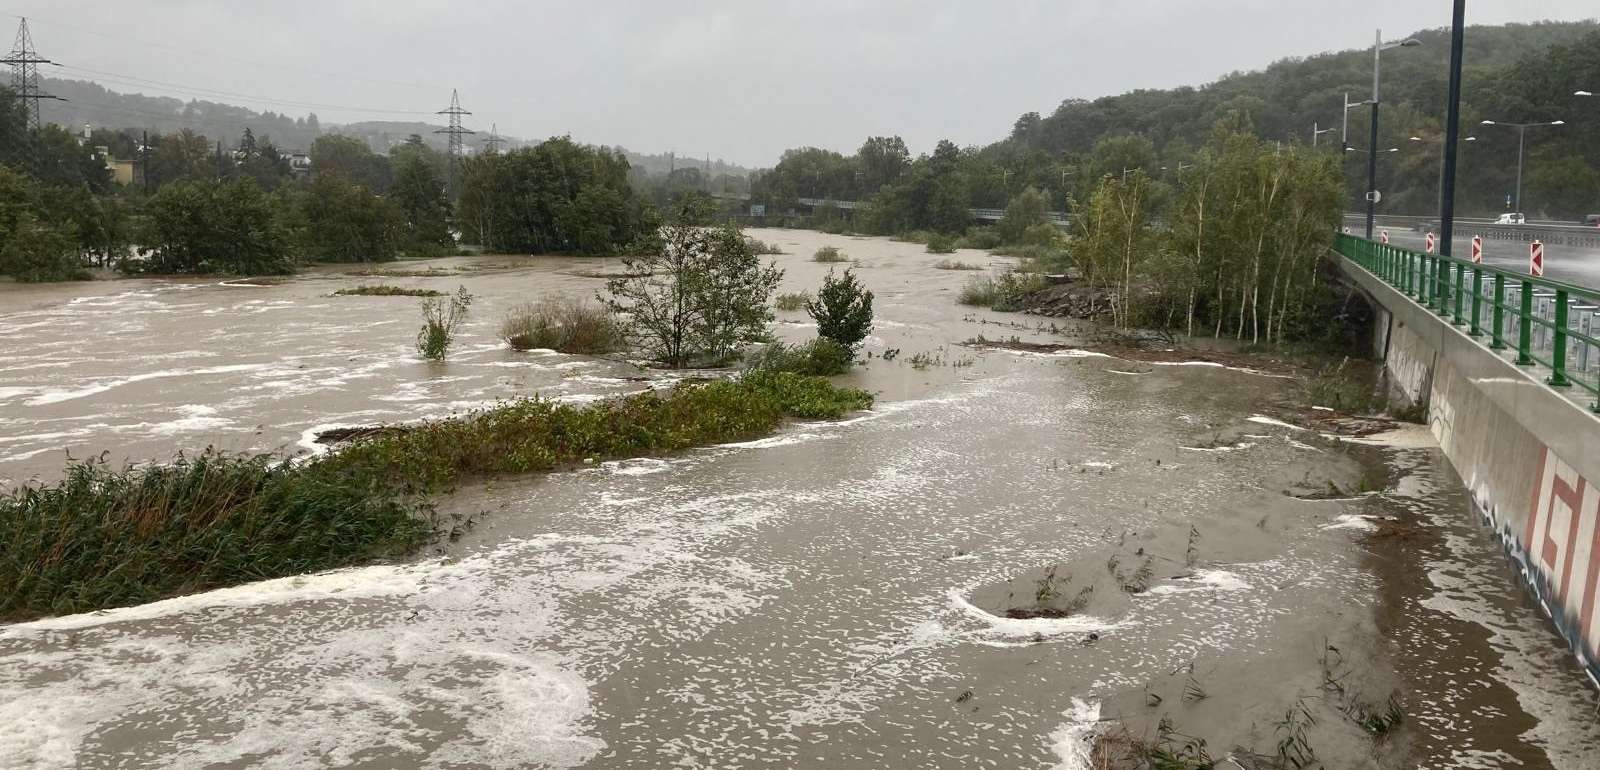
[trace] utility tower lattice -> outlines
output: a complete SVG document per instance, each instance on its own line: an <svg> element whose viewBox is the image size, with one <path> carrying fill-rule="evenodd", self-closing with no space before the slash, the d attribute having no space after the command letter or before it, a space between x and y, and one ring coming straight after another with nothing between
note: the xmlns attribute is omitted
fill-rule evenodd
<svg viewBox="0 0 1600 770"><path fill-rule="evenodd" d="M504 140L497 135L497 124L492 124L489 137L484 141L485 151L489 154L498 154L500 147Z"/></svg>
<svg viewBox="0 0 1600 770"><path fill-rule="evenodd" d="M50 60L39 58L33 46L26 18L21 18L14 47L6 59L0 59L0 63L12 66L12 88L15 98L21 99L27 114L27 128L36 133L41 127L40 100L61 98L41 92L39 84L38 64L56 64Z"/></svg>
<svg viewBox="0 0 1600 770"><path fill-rule="evenodd" d="M453 89L450 107L435 114L450 116L447 128L436 130L435 134L448 134L448 188L449 196L453 201L458 195L458 187L459 169L463 152L463 136L477 133L461 126L461 116L473 114L460 107L457 92Z"/></svg>

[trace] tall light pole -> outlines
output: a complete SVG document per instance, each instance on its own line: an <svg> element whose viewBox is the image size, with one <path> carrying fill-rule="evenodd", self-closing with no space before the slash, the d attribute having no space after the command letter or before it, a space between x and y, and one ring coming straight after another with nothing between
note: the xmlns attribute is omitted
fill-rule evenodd
<svg viewBox="0 0 1600 770"><path fill-rule="evenodd" d="M1522 213L1522 208L1520 204L1520 196L1522 185L1523 163L1526 130L1531 127L1561 126L1566 124L1561 120L1544 122L1522 123L1512 123L1484 120L1481 125L1490 126L1501 126L1518 128L1519 142L1515 201L1513 213Z"/></svg>
<svg viewBox="0 0 1600 770"><path fill-rule="evenodd" d="M1313 138L1313 147L1317 146L1320 135L1334 131L1334 128L1319 128L1318 124L1314 121L1312 134Z"/></svg>
<svg viewBox="0 0 1600 770"><path fill-rule="evenodd" d="M1452 12L1451 43L1449 58L1447 97L1447 110L1440 185L1440 254L1447 257L1452 255L1454 206L1457 171L1457 161L1464 48L1465 0L1454 0ZM1474 141L1476 137L1468 137L1466 141Z"/></svg>
<svg viewBox="0 0 1600 770"><path fill-rule="evenodd" d="M1415 47L1421 43L1413 38L1384 44L1380 28L1376 33L1373 54L1374 63L1369 146L1375 148L1379 140L1380 75L1382 51L1400 47ZM1368 176L1366 238L1371 240L1374 230L1378 192L1376 185L1376 168L1377 152L1369 154Z"/></svg>

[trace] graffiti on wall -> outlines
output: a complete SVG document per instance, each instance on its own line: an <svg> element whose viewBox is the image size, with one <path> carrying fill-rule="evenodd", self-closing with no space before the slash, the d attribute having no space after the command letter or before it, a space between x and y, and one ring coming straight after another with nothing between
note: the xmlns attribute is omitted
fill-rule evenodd
<svg viewBox="0 0 1600 770"><path fill-rule="evenodd" d="M1568 638L1589 662L1600 659L1600 487L1590 483L1546 447L1542 449L1537 480L1533 492L1533 506L1523 535L1527 561L1549 611Z"/></svg>

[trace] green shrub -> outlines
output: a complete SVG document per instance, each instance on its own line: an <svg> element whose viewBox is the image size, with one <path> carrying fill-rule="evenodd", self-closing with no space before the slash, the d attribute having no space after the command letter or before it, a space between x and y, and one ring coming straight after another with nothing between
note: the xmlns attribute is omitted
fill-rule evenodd
<svg viewBox="0 0 1600 770"><path fill-rule="evenodd" d="M955 252L956 248L956 243L955 239L945 235L935 234L926 241L926 252L934 254L950 254Z"/></svg>
<svg viewBox="0 0 1600 770"><path fill-rule="evenodd" d="M818 249L814 254L813 261L821 263L839 263L848 261L848 259L837 247L831 246L825 246Z"/></svg>
<svg viewBox="0 0 1600 770"><path fill-rule="evenodd" d="M774 255L785 254L777 244L773 243L768 243L746 235L745 242L752 253L760 255Z"/></svg>
<svg viewBox="0 0 1600 770"><path fill-rule="evenodd" d="M60 483L22 486L0 496L0 621L126 605L219 586L405 556L438 534L429 498L473 477L548 471L582 462L672 453L693 447L755 438L775 430L785 418L831 419L871 405L873 396L861 390L836 388L823 379L786 372L751 372L740 380L681 385L667 393L647 392L580 407L538 399L514 401L454 418L370 433L332 453L293 464L273 455L236 455L212 450L165 465L115 468L98 459L73 463Z"/></svg>
<svg viewBox="0 0 1600 770"><path fill-rule="evenodd" d="M831 376L845 373L853 363L853 355L849 349L828 338L820 337L803 344L790 346L780 342L773 342L749 358L745 371L754 372L790 372L803 375L822 376Z"/></svg>
<svg viewBox="0 0 1600 770"><path fill-rule="evenodd" d="M782 293L775 296L775 306L778 310L787 311L797 311L803 309L807 303L812 299L808 292L799 292L797 293Z"/></svg>
<svg viewBox="0 0 1600 770"><path fill-rule="evenodd" d="M416 345L419 353L428 360L443 361L456 335L459 325L464 321L473 298L463 286L459 288L457 294L448 298L428 298L422 302L424 325L417 338Z"/></svg>
<svg viewBox="0 0 1600 770"><path fill-rule="evenodd" d="M512 308L501 323L500 337L516 350L547 349L576 354L597 354L617 351L624 347L623 335L615 319L605 308L588 301L566 297L556 297Z"/></svg>
<svg viewBox="0 0 1600 770"><path fill-rule="evenodd" d="M775 401L784 413L796 417L810 419L837 419L847 413L871 407L873 396L865 391L853 388L839 388L831 385L825 379L788 372L757 372L748 373L742 381L760 390Z"/></svg>
<svg viewBox="0 0 1600 770"><path fill-rule="evenodd" d="M1011 272L996 278L985 276L974 276L963 287L957 298L960 304L986 307L996 311L1013 312L1022 309L1025 298L1030 294L1044 288L1044 282L1041 276Z"/></svg>
<svg viewBox="0 0 1600 770"><path fill-rule="evenodd" d="M836 278L831 268L816 299L806 303L807 312L817 322L819 336L833 340L853 353L872 330L872 306L874 294L859 283L852 269L847 268L842 278Z"/></svg>
<svg viewBox="0 0 1600 770"><path fill-rule="evenodd" d="M87 280L91 278L80 257L75 231L69 225L64 228L41 222L25 211L17 216L13 230L0 246L0 273L9 274L20 282L43 282L77 280Z"/></svg>
<svg viewBox="0 0 1600 770"><path fill-rule="evenodd" d="M341 289L334 292L334 296L401 296L434 297L443 296L441 292L430 289L399 287L387 285L360 285L356 287Z"/></svg>
<svg viewBox="0 0 1600 770"><path fill-rule="evenodd" d="M985 269L984 266L955 260L944 259L936 263L934 267L941 270L970 271Z"/></svg>
<svg viewBox="0 0 1600 770"><path fill-rule="evenodd" d="M1002 245L1002 240L998 231L991 227L976 227L968 230L964 236L957 241L957 248L964 248L984 250L994 249Z"/></svg>

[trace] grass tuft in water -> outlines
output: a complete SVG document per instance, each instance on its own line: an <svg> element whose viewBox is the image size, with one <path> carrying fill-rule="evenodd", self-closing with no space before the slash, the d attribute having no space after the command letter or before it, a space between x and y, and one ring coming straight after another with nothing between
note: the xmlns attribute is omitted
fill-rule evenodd
<svg viewBox="0 0 1600 770"><path fill-rule="evenodd" d="M590 301L565 297L555 297L514 307L501 322L500 336L515 350L549 349L572 354L598 354L618 351L626 347L622 332L613 316L604 308Z"/></svg>

